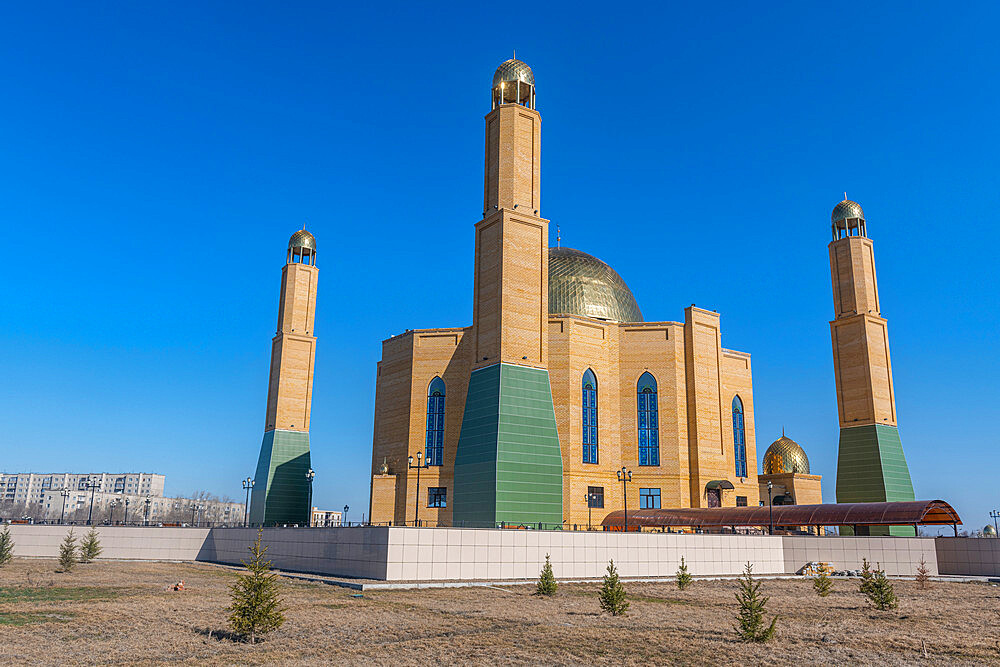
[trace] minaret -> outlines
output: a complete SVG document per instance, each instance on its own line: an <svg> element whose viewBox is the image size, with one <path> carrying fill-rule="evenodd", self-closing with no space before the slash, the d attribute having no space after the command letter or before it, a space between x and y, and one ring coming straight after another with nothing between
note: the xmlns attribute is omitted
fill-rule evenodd
<svg viewBox="0 0 1000 667"><path fill-rule="evenodd" d="M265 430L255 477L250 510L250 523L255 526L294 523L307 526L310 517L309 482L306 475L310 468L309 428L316 338L313 334L318 276L316 264L316 241L312 234L304 229L294 233L289 241L285 264L282 270L281 290L276 334L272 340L272 349Z"/></svg>
<svg viewBox="0 0 1000 667"><path fill-rule="evenodd" d="M831 323L831 331L841 433L840 437L836 494L838 503L901 501L914 501L913 488L898 433L886 320L881 315L872 242L867 236L866 222L861 206L845 198L832 212L832 241L829 246L835 317ZM891 535L914 535L912 527L892 527Z"/></svg>
<svg viewBox="0 0 1000 667"><path fill-rule="evenodd" d="M562 466L547 367L548 287L548 220L540 217L540 116L535 107L535 86L532 70L524 63L513 58L501 64L494 74L491 90L491 110L486 116L484 218L476 224L474 303L472 333L472 370L455 464L453 518L455 525L491 525L502 522L561 524L562 518ZM528 471L514 461L533 461Z"/></svg>

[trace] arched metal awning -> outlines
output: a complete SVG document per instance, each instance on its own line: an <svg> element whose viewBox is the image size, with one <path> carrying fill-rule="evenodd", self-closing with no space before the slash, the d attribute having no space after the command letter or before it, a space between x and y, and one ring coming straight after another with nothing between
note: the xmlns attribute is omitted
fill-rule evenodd
<svg viewBox="0 0 1000 667"><path fill-rule="evenodd" d="M941 500L924 501L799 505L783 505L752 507L655 509L628 510L628 527L675 527L702 528L732 526L769 526L772 522L776 526L860 526L883 525L950 525L963 523L956 511L947 503ZM624 512L620 510L608 514L601 524L606 527L621 527L624 522Z"/></svg>

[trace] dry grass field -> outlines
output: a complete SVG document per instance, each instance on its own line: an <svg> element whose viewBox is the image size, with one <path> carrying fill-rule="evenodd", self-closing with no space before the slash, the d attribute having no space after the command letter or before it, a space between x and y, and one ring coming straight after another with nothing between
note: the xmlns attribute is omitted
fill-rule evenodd
<svg viewBox="0 0 1000 667"><path fill-rule="evenodd" d="M221 665L238 664L589 664L702 663L731 664L996 664L1000 658L995 642L1000 630L1000 588L987 584L933 583L931 590L919 591L913 582L895 582L901 606L895 613L868 610L853 581L837 580L833 593L825 599L815 596L809 580L768 580L763 583L771 611L780 615L777 637L768 645L750 646L734 641L735 581L699 581L682 593L671 583L626 583L632 604L627 616L615 618L599 613L595 584L562 585L554 598L538 598L529 586L368 592L356 599L349 590L327 585L286 580L281 587L288 608L286 625L255 646L233 641L226 633L227 586L236 574L232 569L202 564L103 562L79 566L70 574L55 573L55 561L18 559L0 570L0 664L163 664ZM170 584L183 579L185 591L167 590Z"/></svg>

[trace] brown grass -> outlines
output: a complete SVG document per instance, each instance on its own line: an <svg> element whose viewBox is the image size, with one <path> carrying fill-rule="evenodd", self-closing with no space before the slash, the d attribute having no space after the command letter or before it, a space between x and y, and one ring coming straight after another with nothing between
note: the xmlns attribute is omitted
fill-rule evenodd
<svg viewBox="0 0 1000 667"><path fill-rule="evenodd" d="M596 584L563 584L552 599L532 595L534 586L366 592L361 599L351 597L353 591L322 584L286 581L282 588L288 608L286 625L255 647L232 640L226 631L227 586L235 575L234 570L203 564L100 562L80 566L70 574L55 574L55 561L17 560L0 570L0 619L0 664L160 664L166 662L197 665L260 664L412 664L447 663L512 664L678 663L749 664L861 664L996 663L1000 656L995 644L995 611L1000 609L1000 588L982 584L937 583L923 592L912 582L894 581L901 606L895 613L869 611L853 581L837 580L829 598L816 597L809 579L764 581L763 589L771 598L769 610L780 615L777 638L765 646L750 646L734 641L735 581L697 581L685 592L668 583L626 583L632 603L627 617L615 618L599 613ZM169 591L169 585L184 579L186 591Z"/></svg>

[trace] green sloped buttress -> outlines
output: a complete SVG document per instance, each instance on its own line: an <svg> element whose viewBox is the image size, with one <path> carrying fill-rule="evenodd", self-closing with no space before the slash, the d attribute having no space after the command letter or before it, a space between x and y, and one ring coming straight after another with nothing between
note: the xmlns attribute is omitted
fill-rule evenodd
<svg viewBox="0 0 1000 667"><path fill-rule="evenodd" d="M897 427L877 424L841 429L839 448L836 487L837 503L913 501L915 496ZM871 535L887 535L914 536L913 526L873 527L869 529Z"/></svg>
<svg viewBox="0 0 1000 667"><path fill-rule="evenodd" d="M273 430L264 434L251 497L250 522L252 526L290 524L308 525L309 515L308 483L306 475L311 466L309 438L308 432Z"/></svg>
<svg viewBox="0 0 1000 667"><path fill-rule="evenodd" d="M560 525L562 521L562 463L549 379L547 370L506 364L496 365L472 371L456 457L454 481L453 522L456 526L494 526L499 523Z"/></svg>

